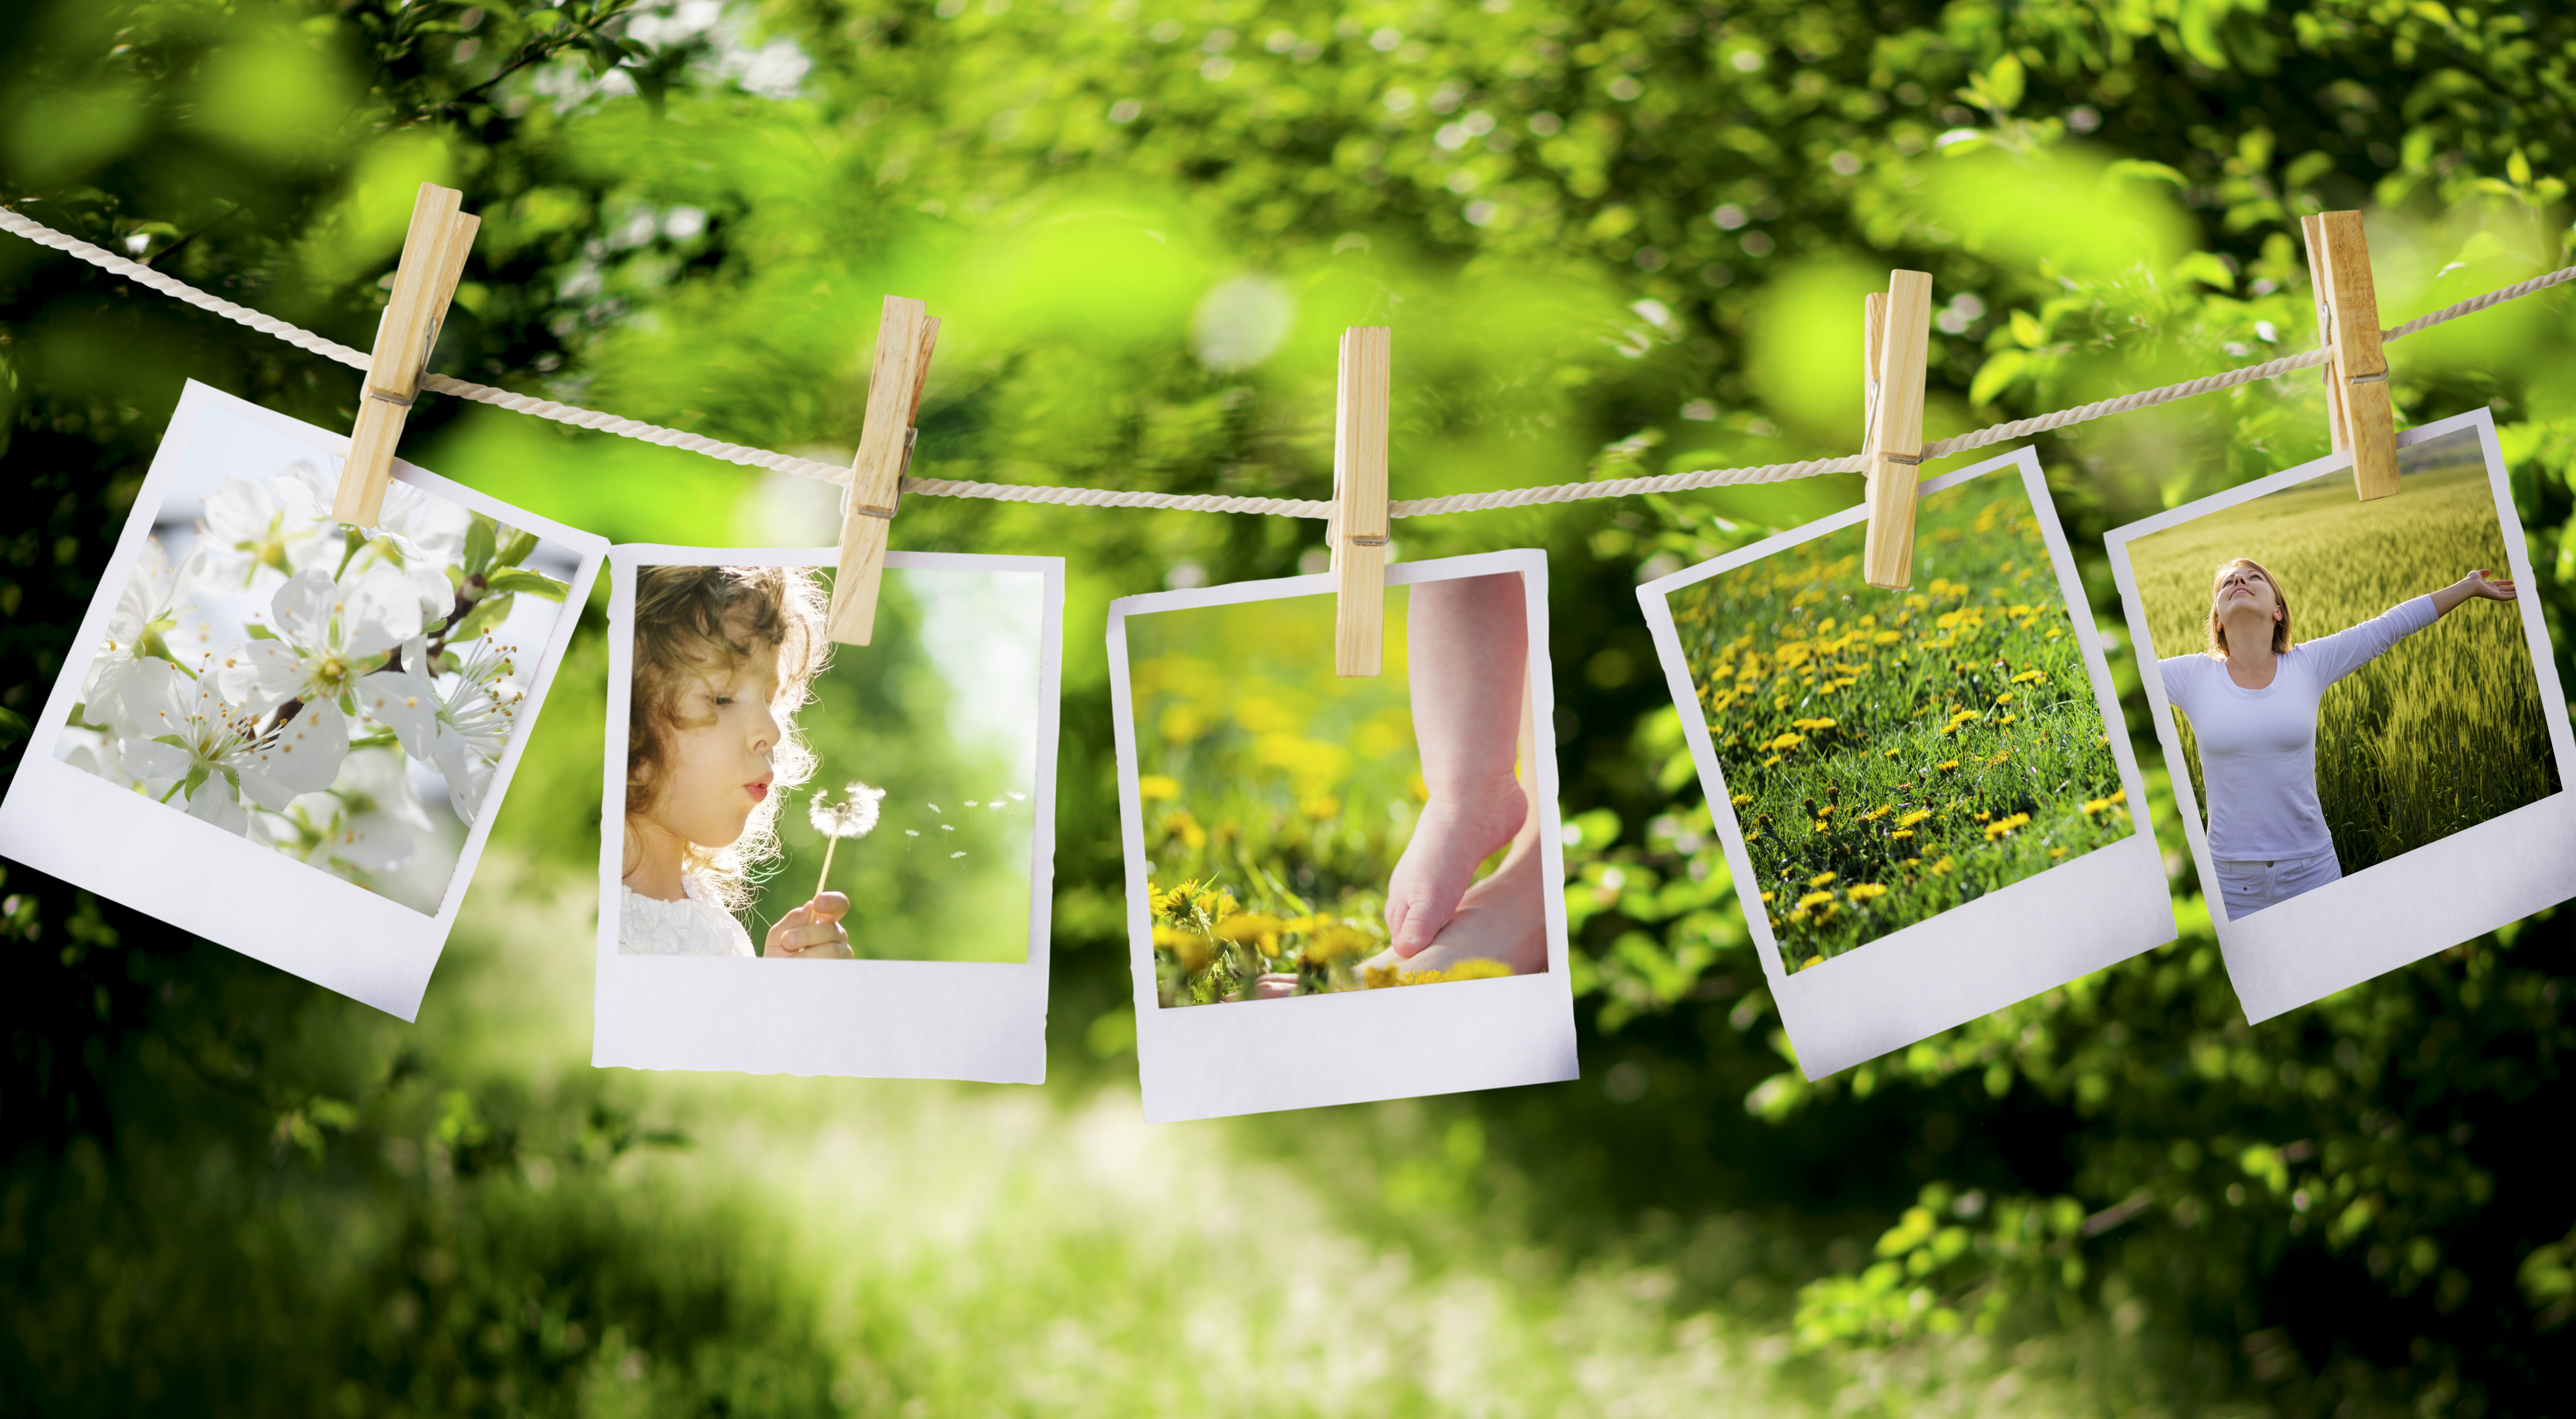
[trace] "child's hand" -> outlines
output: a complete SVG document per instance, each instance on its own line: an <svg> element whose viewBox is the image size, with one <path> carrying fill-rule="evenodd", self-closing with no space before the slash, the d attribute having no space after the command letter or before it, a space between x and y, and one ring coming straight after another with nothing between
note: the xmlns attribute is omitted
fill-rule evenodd
<svg viewBox="0 0 2576 1419"><path fill-rule="evenodd" d="M765 955L770 958L807 959L850 959L853 955L846 932L839 922L850 908L849 898L838 892L826 892L788 913L770 928L765 939Z"/></svg>

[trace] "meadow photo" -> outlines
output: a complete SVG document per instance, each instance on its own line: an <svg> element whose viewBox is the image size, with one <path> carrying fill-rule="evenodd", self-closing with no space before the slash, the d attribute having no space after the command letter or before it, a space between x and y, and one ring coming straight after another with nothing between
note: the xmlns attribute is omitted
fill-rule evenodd
<svg viewBox="0 0 2576 1419"><path fill-rule="evenodd" d="M600 544L404 467L389 485L378 523L362 530L332 519L345 440L191 384L131 521L119 568L102 584L79 658L66 671L46 714L45 758L106 787L120 809L147 804L151 846L121 841L118 853L225 864L264 883L281 868L288 897L268 909L310 904L298 878L409 914L393 928L401 943L356 936L337 951L380 951L347 968L325 954L315 975L294 946L257 933L278 963L402 1013L467 882L480 833L568 628L567 597L595 571ZM11 793L9 838L53 835L24 778Z"/></svg>
<svg viewBox="0 0 2576 1419"><path fill-rule="evenodd" d="M612 599L612 737L604 813L599 1062L675 1067L1017 1078L1040 1069L1062 566L1057 559L890 553L868 645L833 644L825 630L834 577L833 553L620 547Z"/></svg>
<svg viewBox="0 0 2576 1419"><path fill-rule="evenodd" d="M1989 1010L2172 936L2139 789L2103 658L2035 458L2025 452L1924 484L1917 511L1911 586L1883 591L1860 579L1865 520L1858 508L1640 588L1719 834L1726 840L1752 926L1810 1076L1953 1024L1962 999ZM1810 1053L1792 997L1849 990L1877 993L1953 943L1974 940L1977 967L1893 1018L1834 1006L1836 1044ZM2082 879L2110 883L2098 909L2071 898L2072 920L2044 908ZM2069 868L2042 898L2016 899L2012 889Z"/></svg>
<svg viewBox="0 0 2576 1419"><path fill-rule="evenodd" d="M2324 459L2111 533L2109 547L2214 923L2251 1016L2257 1020L2576 893L2566 822L2567 722L2538 605L2521 593L2530 578L2490 420L2480 412L2402 434L2396 496L2357 500L2347 457Z"/></svg>
<svg viewBox="0 0 2576 1419"><path fill-rule="evenodd" d="M1531 730L1545 721L1543 560L1536 553L1500 553L1391 568L1385 601L1384 670L1376 678L1333 674L1335 603L1329 576L1122 599L1112 610L1111 641L1130 861L1131 919L1149 1114L1167 1105L1183 1116L1343 1101L1353 1085L1413 1094L1515 1081L1557 1066L1551 1019L1569 1019L1552 757ZM1355 1079L1311 1090L1292 1080L1286 1095L1230 1095L1219 1108L1156 1099L1179 1053L1207 1041L1256 1051L1299 1030L1364 1033L1379 1015L1296 1008L1443 998L1442 1018L1468 1023L1486 1012L1493 1037L1420 1075L1393 1059L1373 1086L1356 1082L1386 1039L1342 1057Z"/></svg>

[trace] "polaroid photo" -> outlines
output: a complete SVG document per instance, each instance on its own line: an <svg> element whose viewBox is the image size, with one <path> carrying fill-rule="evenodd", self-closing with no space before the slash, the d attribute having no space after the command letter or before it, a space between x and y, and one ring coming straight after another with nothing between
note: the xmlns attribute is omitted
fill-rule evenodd
<svg viewBox="0 0 2576 1419"><path fill-rule="evenodd" d="M1920 485L1910 588L1876 590L1861 579L1867 510L1858 506L1638 588L1769 987L1803 1073L1818 1079L2176 939L2170 896L2108 667L2035 452L2024 449Z"/></svg>
<svg viewBox="0 0 2576 1419"><path fill-rule="evenodd" d="M623 544L611 550L610 643L594 1062L596 1066L1043 1083L1064 570L1061 558L888 552L869 645L833 644L825 628L838 554L834 548L733 550Z"/></svg>
<svg viewBox="0 0 2576 1419"><path fill-rule="evenodd" d="M2576 747L2491 415L2483 409L2398 434L2399 494L2363 503L2355 495L2349 454L2333 454L2115 530L2106 537L2113 570L2214 928L2249 1022L2269 1019L2576 895L2576 804L2564 781Z"/></svg>
<svg viewBox="0 0 2576 1419"><path fill-rule="evenodd" d="M1576 1079L1554 744L1547 638L1545 553L1519 549L1387 567L1382 675L1345 679L1334 674L1336 580L1332 573L1130 597L1112 602L1107 629L1118 758L1143 1106L1148 1121L1174 1121Z"/></svg>
<svg viewBox="0 0 2576 1419"><path fill-rule="evenodd" d="M404 1019L413 1018L607 544L398 461L378 526L362 533L330 518L349 439L189 382L0 810L0 853Z"/></svg>

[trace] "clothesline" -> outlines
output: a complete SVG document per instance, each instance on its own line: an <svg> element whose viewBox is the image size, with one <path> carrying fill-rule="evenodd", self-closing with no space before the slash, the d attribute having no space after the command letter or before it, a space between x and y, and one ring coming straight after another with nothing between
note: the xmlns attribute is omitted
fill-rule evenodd
<svg viewBox="0 0 2576 1419"><path fill-rule="evenodd" d="M1390 516L1406 517L1783 481L1829 473L1864 471L1865 457L1848 457L1503 490L1393 502ZM425 389L574 426L839 485L848 482L848 468L755 448L427 372L420 381ZM362 371L369 366L369 354L207 293L162 272L41 224L12 209L0 206L0 228L272 337ZM1083 506L1127 507L1326 518L1333 511L1331 501L1010 484L907 477L901 483L905 494ZM1921 454L1927 460L2319 366L2329 357L2320 349L2209 376L1992 426L1925 444ZM2576 279L2576 267L2568 267L2431 312L2381 334L2386 342Z"/></svg>

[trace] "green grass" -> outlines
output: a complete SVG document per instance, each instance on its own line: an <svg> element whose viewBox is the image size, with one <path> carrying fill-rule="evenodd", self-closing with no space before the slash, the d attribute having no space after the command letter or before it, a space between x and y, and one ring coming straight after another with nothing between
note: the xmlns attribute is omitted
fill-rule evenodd
<svg viewBox="0 0 2576 1419"><path fill-rule="evenodd" d="M1785 969L1798 970L1997 890L2133 832L2103 721L2028 498L2018 478L2002 471L1922 498L1911 590L1894 592L1866 587L1858 571L1865 528L1858 524L1674 593L1670 605L1713 743L1724 770Z"/></svg>
<svg viewBox="0 0 2576 1419"><path fill-rule="evenodd" d="M2560 781L2519 611L2509 604L2472 600L2328 690L2320 709L2316 759L2318 793L2343 871L2353 873L2557 792ZM2367 504L2354 498L2349 473L2331 474L2130 543L2131 562L2157 657L2198 653L2215 569L2232 557L2252 557L2274 572L2289 599L2296 638L2309 641L2351 627L2481 568L2509 574L2500 521L2474 431L2463 432L2400 450L2402 492ZM2196 798L2207 803L2198 758L2187 717L2175 714Z"/></svg>

